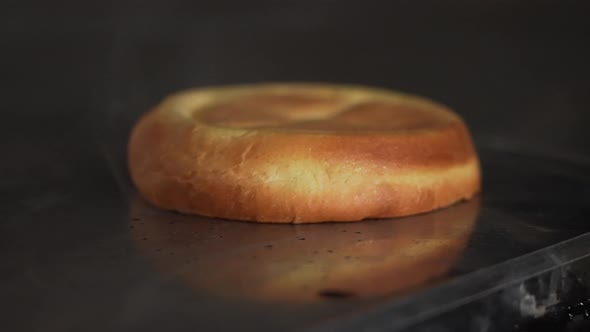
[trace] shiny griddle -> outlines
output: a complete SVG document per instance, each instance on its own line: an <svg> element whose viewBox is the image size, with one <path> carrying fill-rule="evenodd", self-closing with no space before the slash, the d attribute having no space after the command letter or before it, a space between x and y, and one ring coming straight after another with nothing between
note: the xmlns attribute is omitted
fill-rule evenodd
<svg viewBox="0 0 590 332"><path fill-rule="evenodd" d="M97 167L81 187L73 180L65 192L46 195L28 203L33 207L16 217L2 234L4 265L10 280L0 286L4 297L12 300L14 311L10 324L51 331L71 329L98 330L223 330L334 329L387 326L392 329L406 327L470 303L490 291L512 286L524 278L580 258L590 253L587 231L589 168L582 160L565 160L484 146L480 151L483 166L484 192L475 199L435 212L406 218L314 225L262 225L184 215L155 209L143 202L123 179L117 187L110 177L114 168ZM438 248L444 253L430 256L427 248Z"/></svg>

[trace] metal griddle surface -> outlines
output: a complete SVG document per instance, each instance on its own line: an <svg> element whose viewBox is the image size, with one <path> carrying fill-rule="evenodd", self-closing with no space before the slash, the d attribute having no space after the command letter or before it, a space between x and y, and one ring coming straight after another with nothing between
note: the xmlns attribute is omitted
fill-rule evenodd
<svg viewBox="0 0 590 332"><path fill-rule="evenodd" d="M350 224L291 225L258 225L188 216L156 210L141 201L129 187L114 185L109 168L102 164L79 180L74 178L56 190L53 183L40 183L26 210L15 210L2 231L2 275L9 280L0 285L4 300L12 303L5 325L33 330L57 331L70 330L231 330L235 329L262 330L321 328L343 319L354 321L371 312L388 309L402 327L426 312L452 309L450 304L463 301L522 276L588 254L588 240L580 235L588 232L589 166L580 160L569 161L488 147L480 147L484 178L484 192L477 199L429 214L411 217ZM461 247L443 247L449 252L438 261L421 262L420 246L438 246L450 236L464 237ZM414 254L418 263L387 270L380 267ZM362 272L371 285L343 278L352 270ZM418 280L436 264L441 265L431 277ZM496 278L482 279L482 270ZM539 261L539 253L553 259ZM517 264L506 262L521 257ZM32 184L35 179L21 179Z"/></svg>

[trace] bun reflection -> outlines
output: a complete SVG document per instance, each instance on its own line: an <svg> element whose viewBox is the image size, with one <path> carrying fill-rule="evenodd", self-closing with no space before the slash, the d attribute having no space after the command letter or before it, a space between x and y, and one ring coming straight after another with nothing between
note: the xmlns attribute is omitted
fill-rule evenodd
<svg viewBox="0 0 590 332"><path fill-rule="evenodd" d="M350 223L333 223L298 225L257 224L183 215L157 210L138 199L132 203L130 218L130 233L140 253L146 256L164 273L175 275L197 292L219 296L255 298L276 301L309 301L324 297L370 297L409 291L445 275L460 257L474 228L480 206L479 197L435 212L411 217Z"/></svg>

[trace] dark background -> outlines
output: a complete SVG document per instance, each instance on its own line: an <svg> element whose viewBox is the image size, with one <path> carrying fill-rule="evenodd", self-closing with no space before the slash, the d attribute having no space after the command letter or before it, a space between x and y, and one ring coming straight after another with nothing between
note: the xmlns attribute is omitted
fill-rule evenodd
<svg viewBox="0 0 590 332"><path fill-rule="evenodd" d="M256 1L41 1L8 3L2 11L1 30L4 92L3 113L8 113L6 136L13 139L25 130L49 130L48 126L58 133L72 130L73 121L81 121L86 113L104 114L113 122L125 112L135 115L172 91L193 86L258 81L327 81L376 85L424 95L452 106L466 118L476 136L500 136L558 145L563 143L579 149L586 149L585 128L590 116L586 109L589 105L590 55L588 6L586 1L296 1Z"/></svg>
<svg viewBox="0 0 590 332"><path fill-rule="evenodd" d="M590 21L587 17L590 7L586 1L466 1L331 1L62 1L9 1L0 12L0 30L3 92L0 143L6 157L1 167L5 180L4 195L27 194L21 182L36 173L58 182L86 173L85 167L104 167L105 155L122 181L126 178L124 158L127 133L135 118L167 94L179 89L202 85L268 81L325 81L375 85L427 96L453 107L466 119L478 144L508 146L522 144L549 151L586 155L590 142L587 126L590 119ZM4 209L19 208L18 204L8 204Z"/></svg>
<svg viewBox="0 0 590 332"><path fill-rule="evenodd" d="M0 126L0 145L2 153L0 195L1 234L0 249L6 255L0 268L5 285L27 285L28 265L44 272L57 289L87 285L80 276L95 275L108 281L109 275L100 274L101 265L82 271L69 269L74 252L86 252L79 248L102 248L89 240L120 231L116 222L104 226L99 220L124 204L116 196L117 184L127 184L124 160L126 136L135 118L167 94L180 89L202 85L270 81L320 81L375 85L427 96L451 106L465 118L479 146L534 150L559 157L590 161L590 135L588 131L590 99L590 5L585 1L331 1L255 1L8 1L1 5L0 22L2 104ZM40 288L3 287L14 292L0 295L16 301L2 304L18 327L47 325L45 330L61 330L71 318L44 317L42 313L52 304L43 300L62 298L42 283ZM78 308L78 298L63 298L64 307ZM87 313L74 319L84 323L101 318ZM82 294L100 296L102 283ZM28 320L27 313L39 310L37 323ZM133 284L133 280L118 276L117 284ZM54 260L43 266L49 249ZM64 280L55 271L69 271Z"/></svg>

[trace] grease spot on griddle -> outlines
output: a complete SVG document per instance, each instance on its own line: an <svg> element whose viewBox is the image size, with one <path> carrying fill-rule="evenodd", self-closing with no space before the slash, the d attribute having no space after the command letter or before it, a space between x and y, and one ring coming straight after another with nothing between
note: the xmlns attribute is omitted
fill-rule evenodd
<svg viewBox="0 0 590 332"><path fill-rule="evenodd" d="M298 238L298 240L304 240L307 238L303 237L299 237L301 238Z"/></svg>
<svg viewBox="0 0 590 332"><path fill-rule="evenodd" d="M329 299L343 299L350 298L356 296L356 294L350 291L345 290L333 289L323 289L325 290L320 290L317 294L321 297Z"/></svg>
<svg viewBox="0 0 590 332"><path fill-rule="evenodd" d="M263 247L270 249L274 248L273 247L273 245L271 244L267 244Z"/></svg>

